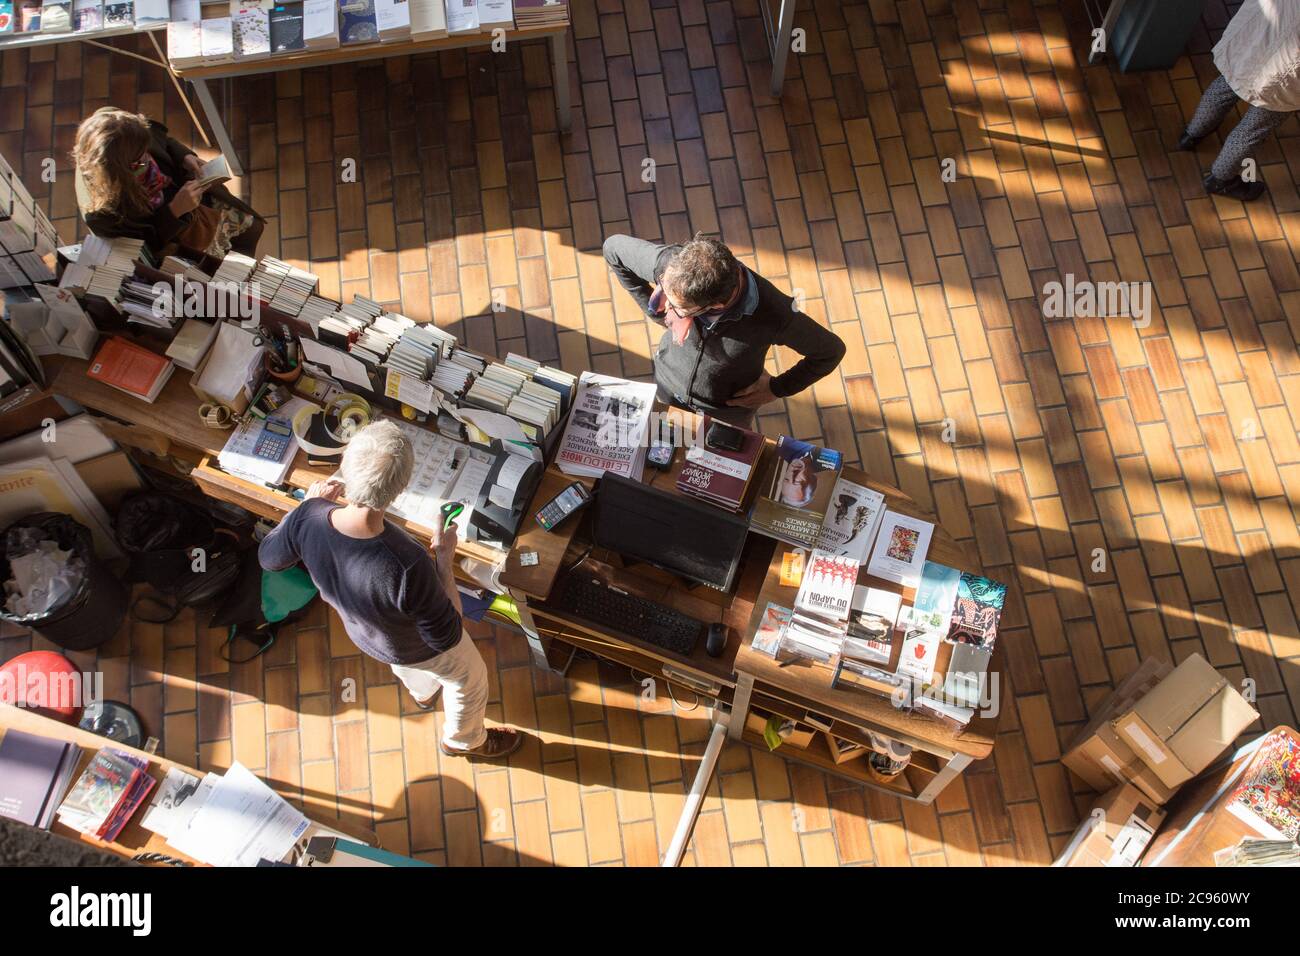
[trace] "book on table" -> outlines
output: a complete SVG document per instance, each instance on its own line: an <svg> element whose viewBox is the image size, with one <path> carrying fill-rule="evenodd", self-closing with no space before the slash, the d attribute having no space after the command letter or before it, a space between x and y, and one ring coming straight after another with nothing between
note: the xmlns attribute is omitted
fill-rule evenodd
<svg viewBox="0 0 1300 956"><path fill-rule="evenodd" d="M80 750L74 743L10 729L0 740L0 816L30 825L48 829L80 755Z"/></svg>
<svg viewBox="0 0 1300 956"><path fill-rule="evenodd" d="M739 511L754 477L764 444L763 435L747 429L737 429L742 435L740 448L732 450L708 446L707 439L688 448L677 481L677 489L685 494L705 500L731 511ZM701 422L701 435L707 436L713 419L706 415Z"/></svg>
<svg viewBox="0 0 1300 956"><path fill-rule="evenodd" d="M870 548L883 516L885 496L845 477L842 473L835 483L824 520L817 539L817 547L851 556L860 563L866 563Z"/></svg>
<svg viewBox="0 0 1300 956"><path fill-rule="evenodd" d="M106 385L150 403L154 402L174 370L174 364L167 358L135 344L120 336L112 336L102 345L87 370L87 376Z"/></svg>
<svg viewBox="0 0 1300 956"><path fill-rule="evenodd" d="M781 435L777 444L774 465L755 503L750 520L752 530L799 547L811 548L815 546L820 535L832 494L842 467L842 456L839 451L822 447Z"/></svg>

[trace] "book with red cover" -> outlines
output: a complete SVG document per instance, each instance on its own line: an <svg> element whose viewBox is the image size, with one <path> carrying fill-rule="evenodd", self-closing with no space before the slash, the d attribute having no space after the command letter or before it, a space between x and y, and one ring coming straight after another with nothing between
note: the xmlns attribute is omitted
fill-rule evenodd
<svg viewBox="0 0 1300 956"><path fill-rule="evenodd" d="M744 437L740 450L732 451L707 447L703 442L687 449L684 463L677 480L677 489L684 493L710 502L732 511L739 511L752 478L765 441L762 434L739 428ZM707 435L712 419L706 415L702 422L701 435Z"/></svg>
<svg viewBox="0 0 1300 956"><path fill-rule="evenodd" d="M87 372L88 377L152 403L172 373L174 367L171 361L165 357L135 344L119 336L113 336L106 341L92 360Z"/></svg>

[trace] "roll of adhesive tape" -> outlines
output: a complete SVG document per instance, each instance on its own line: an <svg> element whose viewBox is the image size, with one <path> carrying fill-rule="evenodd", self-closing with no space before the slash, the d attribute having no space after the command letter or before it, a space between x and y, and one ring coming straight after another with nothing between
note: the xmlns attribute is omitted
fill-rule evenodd
<svg viewBox="0 0 1300 956"><path fill-rule="evenodd" d="M355 434L371 421L371 408L363 397L348 392L336 397L327 404L323 410L311 405L305 406L294 416L292 428L299 445L308 453L326 457L339 454ZM308 438L314 418L322 415L323 431L330 440L330 444L312 441Z"/></svg>

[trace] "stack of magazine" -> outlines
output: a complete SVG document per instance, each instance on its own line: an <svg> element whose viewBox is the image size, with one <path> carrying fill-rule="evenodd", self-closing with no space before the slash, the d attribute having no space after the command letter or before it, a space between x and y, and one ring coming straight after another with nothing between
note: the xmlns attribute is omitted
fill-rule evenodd
<svg viewBox="0 0 1300 956"><path fill-rule="evenodd" d="M557 467L567 475L597 477L608 471L639 481L644 468L649 424L657 389L653 383L640 383L587 371L581 374L573 404L555 460Z"/></svg>

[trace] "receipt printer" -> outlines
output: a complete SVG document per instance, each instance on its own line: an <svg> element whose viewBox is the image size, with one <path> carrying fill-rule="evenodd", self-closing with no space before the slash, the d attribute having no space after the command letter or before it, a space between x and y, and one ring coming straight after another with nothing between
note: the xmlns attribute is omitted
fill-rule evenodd
<svg viewBox="0 0 1300 956"><path fill-rule="evenodd" d="M539 482L543 471L542 463L508 452L501 452L497 457L480 490L469 519L470 533L466 536L477 541L508 547L513 541L521 520Z"/></svg>

